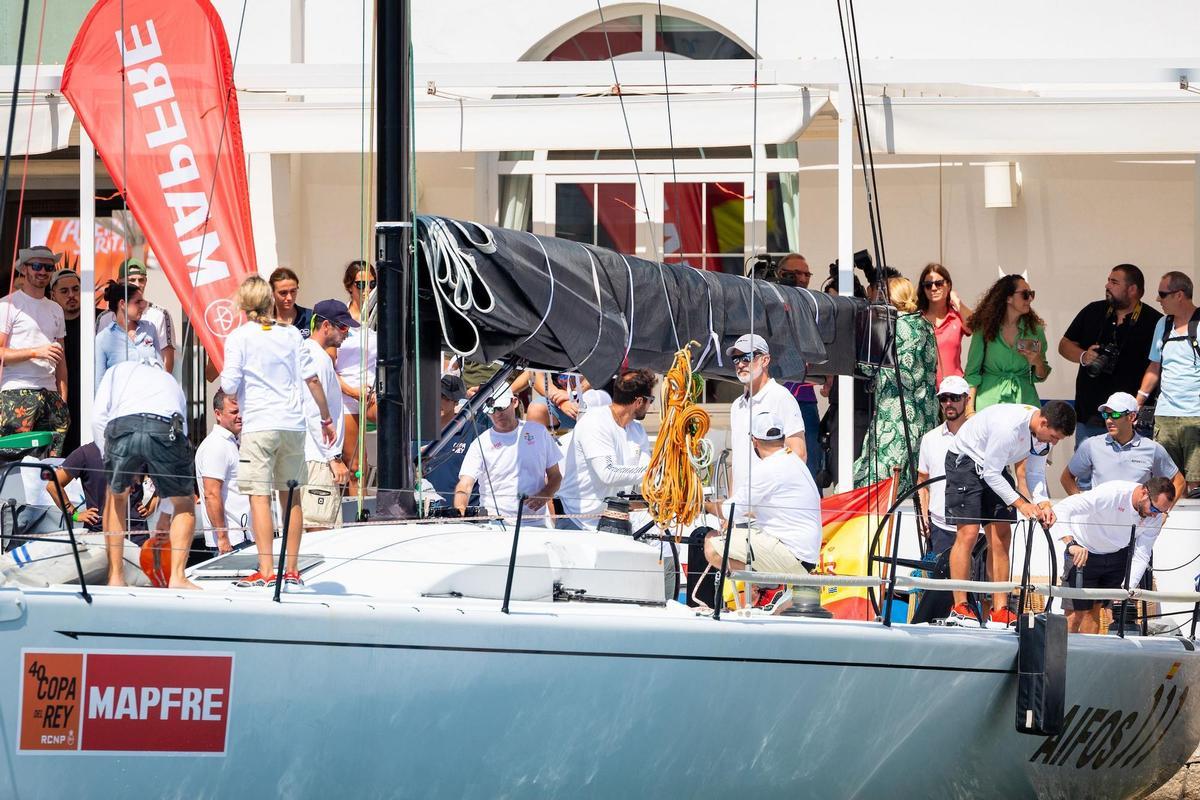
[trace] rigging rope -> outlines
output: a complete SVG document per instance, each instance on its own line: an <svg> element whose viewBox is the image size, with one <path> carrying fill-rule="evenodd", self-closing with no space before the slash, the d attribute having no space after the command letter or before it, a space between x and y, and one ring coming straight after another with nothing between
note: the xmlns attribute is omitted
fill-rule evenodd
<svg viewBox="0 0 1200 800"><path fill-rule="evenodd" d="M691 348L699 345L694 341L676 352L673 363L663 379L662 422L641 488L649 507L649 513L659 527L666 529L683 527L694 521L703 510L704 486L701 473L711 466L713 454L712 443L705 439L710 423L708 413L694 402L696 384L691 361Z"/></svg>

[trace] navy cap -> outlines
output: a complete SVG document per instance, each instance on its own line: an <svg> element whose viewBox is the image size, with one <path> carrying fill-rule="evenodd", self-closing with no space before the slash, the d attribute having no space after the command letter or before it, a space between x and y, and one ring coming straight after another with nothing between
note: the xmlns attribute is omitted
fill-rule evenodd
<svg viewBox="0 0 1200 800"><path fill-rule="evenodd" d="M361 323L353 318L344 302L334 299L329 299L318 302L313 309L314 316L331 322L336 325L343 325L353 328L359 328Z"/></svg>
<svg viewBox="0 0 1200 800"><path fill-rule="evenodd" d="M466 391L464 383L460 377L450 374L443 374L440 379L440 395L445 398L455 402L462 400L466 395Z"/></svg>

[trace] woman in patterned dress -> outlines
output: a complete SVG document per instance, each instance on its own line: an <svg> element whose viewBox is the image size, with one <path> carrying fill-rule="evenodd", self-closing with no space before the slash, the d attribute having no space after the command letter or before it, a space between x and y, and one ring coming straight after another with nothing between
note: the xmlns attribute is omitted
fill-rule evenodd
<svg viewBox="0 0 1200 800"><path fill-rule="evenodd" d="M901 467L899 492L912 486L921 436L938 424L938 412L935 381L938 364L938 351L933 328L917 310L917 293L911 282L902 276L888 280L890 302L899 311L895 333L897 366L904 393L903 413L895 370L889 367L880 368L864 367L868 374L875 373L875 410L861 457L855 462L854 477L856 486L864 486L888 478L896 465ZM907 415L907 444L902 418Z"/></svg>

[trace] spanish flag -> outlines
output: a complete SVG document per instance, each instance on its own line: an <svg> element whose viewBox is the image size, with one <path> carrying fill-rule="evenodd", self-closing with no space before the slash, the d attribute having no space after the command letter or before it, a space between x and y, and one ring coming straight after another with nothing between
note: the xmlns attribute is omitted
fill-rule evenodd
<svg viewBox="0 0 1200 800"><path fill-rule="evenodd" d="M868 575L870 543L880 522L895 498L896 478L892 477L875 484L822 498L822 546L818 574ZM822 587L820 604L836 618L862 620L873 619L873 614L866 587ZM879 551L885 550L889 536L885 535L878 544Z"/></svg>

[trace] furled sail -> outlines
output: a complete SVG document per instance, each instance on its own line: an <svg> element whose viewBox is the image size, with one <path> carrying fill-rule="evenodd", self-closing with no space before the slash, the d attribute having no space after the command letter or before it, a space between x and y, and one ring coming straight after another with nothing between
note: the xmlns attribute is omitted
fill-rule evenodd
<svg viewBox="0 0 1200 800"><path fill-rule="evenodd" d="M855 360L855 319L865 305L859 300L676 264L662 264L567 240L426 215L417 219L418 247L446 343L455 352L486 363L511 354L523 357L535 366L580 372L598 386L623 365L665 372L677 350L691 341L699 342L698 371L713 377L730 377L735 373L724 351L746 332L763 336L771 346L773 376L791 380L804 379L807 367L818 374L851 374Z"/></svg>

